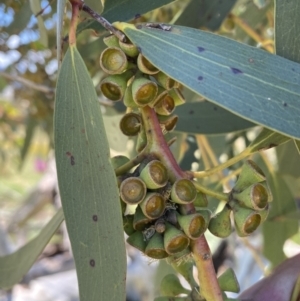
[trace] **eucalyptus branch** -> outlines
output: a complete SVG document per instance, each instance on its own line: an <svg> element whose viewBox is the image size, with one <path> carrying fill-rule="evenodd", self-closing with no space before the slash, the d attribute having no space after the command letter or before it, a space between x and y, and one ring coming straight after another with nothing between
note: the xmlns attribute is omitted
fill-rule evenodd
<svg viewBox="0 0 300 301"><path fill-rule="evenodd" d="M106 29L110 32L114 34L120 41L125 41L126 39L125 35L120 31L114 27L113 27L111 23L109 22L103 17L97 13L88 6L85 4L83 4L81 9L87 13L95 20L99 23Z"/></svg>
<svg viewBox="0 0 300 301"><path fill-rule="evenodd" d="M16 81L21 83L26 86L30 88L47 94L52 94L54 93L54 89L43 85L39 85L31 81L19 76L14 76L4 72L0 72L0 76L12 81Z"/></svg>

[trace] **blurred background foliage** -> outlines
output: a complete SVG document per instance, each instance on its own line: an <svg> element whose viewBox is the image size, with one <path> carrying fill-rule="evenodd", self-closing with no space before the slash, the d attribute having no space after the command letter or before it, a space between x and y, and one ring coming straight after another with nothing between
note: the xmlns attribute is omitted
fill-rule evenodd
<svg viewBox="0 0 300 301"><path fill-rule="evenodd" d="M4 0L0 5L0 202L0 229L8 240L11 248L2 247L0 256L10 252L35 235L58 207L56 182L46 180L45 188L41 188L41 183L53 168L53 120L54 96L58 67L56 43L56 28L57 16L56 1L36 0ZM259 161L271 182L274 196L274 201L269 221L254 236L252 240L229 238L226 243L208 236L215 255L216 268L220 268L225 264L238 266L239 255L237 251L241 244L248 249L261 274L267 273L265 257L275 266L284 260L287 255L292 255L292 248L299 252L300 237L297 233L299 213L297 209L300 201L300 182L299 153L294 143L291 141L286 144L254 156L254 161ZM274 2L270 0L177 0L168 4L136 18L133 22L163 22L204 29L274 53ZM191 131L187 129L185 122L179 123L174 132L168 135L177 137L177 141L171 148L183 169L203 170L214 166L229 159L244 149L256 136L259 129L251 124L238 125L234 132L222 132L222 123L227 122L230 116L218 116L219 124L215 122L208 126L209 132L201 126L201 107L199 106L199 117L189 120ZM99 28L83 30L78 36L78 49L86 64L94 83L102 110L112 156L119 154L135 155L135 139L129 139L121 134L118 123L126 109L121 102L113 103L102 97L98 85L104 75L99 66L99 58L104 45L102 39L107 33ZM230 188L242 163L236 164L229 169L206 180L205 184L221 190ZM65 236L60 231L45 252L46 256L68 251L68 244L63 242ZM188 103L204 104L199 96L184 88L182 89ZM245 271L240 266L237 278L244 277L241 284L242 290L253 283L253 279L247 279ZM66 42L70 16L70 5L66 4L63 34ZM98 12L102 12L102 3L98 0L88 0L87 4ZM175 111L182 119L187 118L188 111L182 106ZM211 200L210 208L215 211L219 205L218 200ZM80 22L87 22L89 17L82 12ZM61 46L63 54L67 48L67 43L63 42Z"/></svg>

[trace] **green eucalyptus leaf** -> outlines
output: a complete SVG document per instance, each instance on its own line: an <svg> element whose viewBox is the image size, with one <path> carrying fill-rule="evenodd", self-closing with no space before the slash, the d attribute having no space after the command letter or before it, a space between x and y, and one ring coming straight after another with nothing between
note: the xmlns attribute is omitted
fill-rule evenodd
<svg viewBox="0 0 300 301"><path fill-rule="evenodd" d="M54 125L55 129L55 151L59 186L66 222L76 266L81 301L116 300L124 300L125 293L126 259L120 203L115 174L110 162L110 153L100 108L92 81L84 63L79 53L75 47L69 47L62 64L57 82Z"/></svg>
<svg viewBox="0 0 300 301"><path fill-rule="evenodd" d="M299 121L300 107L300 65L283 58L220 36L199 30L178 26L172 26L171 30L164 30L156 28L150 28L145 25L134 26L124 23L114 23L117 27L125 32L133 43L137 45L144 56L154 65L168 75L202 96L230 111L248 120L295 138L300 138L300 125Z"/></svg>
<svg viewBox="0 0 300 301"><path fill-rule="evenodd" d="M300 62L300 25L299 21L300 11L300 2L297 0L275 0L275 42L276 54L283 57L296 62Z"/></svg>
<svg viewBox="0 0 300 301"><path fill-rule="evenodd" d="M116 21L126 21L131 20L139 16L162 6L170 3L175 0L147 0L143 1L139 0L112 0L110 1L105 1L104 9L101 15L110 22L112 23ZM105 29L98 22L92 19L87 20L82 22L78 25L77 34L86 29L92 29L98 31L102 31Z"/></svg>
<svg viewBox="0 0 300 301"><path fill-rule="evenodd" d="M37 16L38 26L40 36L40 40L41 44L45 47L48 47L48 36L47 32L43 19L41 15ZM30 3L31 9L34 15L36 15L40 13L42 9L41 6L41 1L39 0L30 0Z"/></svg>
<svg viewBox="0 0 300 301"><path fill-rule="evenodd" d="M290 138L277 133L264 128L256 138L251 143L248 148L249 148L250 152L248 153L254 153L258 151L265 150L271 148L276 147L292 139L290 139Z"/></svg>
<svg viewBox="0 0 300 301"><path fill-rule="evenodd" d="M218 1L220 0L191 0L183 12L176 21L175 24L189 27L198 28L203 26L213 31L217 30L221 25L224 20L236 2L236 0Z"/></svg>
<svg viewBox="0 0 300 301"><path fill-rule="evenodd" d="M56 44L57 60L59 63L60 65L61 59L61 49L62 47L61 45L62 41L63 27L64 9L65 11L66 0L57 0L57 14L56 33Z"/></svg>
<svg viewBox="0 0 300 301"><path fill-rule="evenodd" d="M274 266L282 262L285 258L283 251L283 245L286 240L298 231L298 220L290 217L289 214L297 212L297 209L293 195L282 177L277 172L268 177L268 181L273 195L273 201L271 204L271 209L268 218L263 225L264 245L263 252L266 257L271 261Z"/></svg>
<svg viewBox="0 0 300 301"><path fill-rule="evenodd" d="M26 124L26 130L24 142L21 149L20 156L20 163L19 167L20 169L22 168L27 154L30 146L31 146L31 142L33 137L34 132L38 124L37 120L31 116L30 116L27 121Z"/></svg>
<svg viewBox="0 0 300 301"><path fill-rule="evenodd" d="M23 30L27 25L30 20L31 16L32 16L32 12L29 1L26 1L21 7L19 11L14 15L14 19L12 23L5 29L6 32L10 34L17 34Z"/></svg>
<svg viewBox="0 0 300 301"><path fill-rule="evenodd" d="M61 208L56 214L41 231L36 237L19 249L13 253L2 257L0 257L0 288L4 289L8 289L22 280L22 279L29 270L45 247L60 225L65 217Z"/></svg>
<svg viewBox="0 0 300 301"><path fill-rule="evenodd" d="M179 118L176 127L176 131L183 132L198 134L219 134L226 133L248 129L256 125L246 120L241 118L234 114L210 102L205 101L201 102L186 103L183 105L176 108L176 114Z"/></svg>

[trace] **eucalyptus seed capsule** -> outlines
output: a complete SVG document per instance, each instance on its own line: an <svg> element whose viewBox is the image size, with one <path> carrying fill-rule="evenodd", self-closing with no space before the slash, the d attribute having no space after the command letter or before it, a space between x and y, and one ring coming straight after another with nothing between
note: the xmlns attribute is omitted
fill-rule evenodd
<svg viewBox="0 0 300 301"><path fill-rule="evenodd" d="M159 72L159 68L158 70L148 59L146 59L140 52L137 59L137 65L140 71L143 73L151 75L155 74Z"/></svg>
<svg viewBox="0 0 300 301"><path fill-rule="evenodd" d="M173 184L171 192L171 198L173 202L180 204L188 204L194 202L197 196L197 191L192 181L187 179L179 179Z"/></svg>
<svg viewBox="0 0 300 301"><path fill-rule="evenodd" d="M152 221L145 216L142 211L140 207L137 207L134 216L133 225L134 229L138 231L142 231L145 230L146 227L149 226Z"/></svg>
<svg viewBox="0 0 300 301"><path fill-rule="evenodd" d="M168 180L168 172L166 168L160 161L156 160L152 160L143 168L141 172L140 177L145 183L148 189L157 189L166 185Z"/></svg>
<svg viewBox="0 0 300 301"><path fill-rule="evenodd" d="M104 49L100 57L100 65L103 71L109 74L120 74L124 72L127 68L128 64L127 58L125 54L120 48L114 47L111 47Z"/></svg>
<svg viewBox="0 0 300 301"><path fill-rule="evenodd" d="M238 200L241 206L243 206L256 210L261 210L265 209L268 203L268 199L269 195L268 192L264 186L259 183L255 183L247 188L241 192L237 193L238 192L233 192L232 197L236 200Z"/></svg>
<svg viewBox="0 0 300 301"><path fill-rule="evenodd" d="M168 254L174 254L178 253L182 251L188 247L190 242L188 237L181 231L174 226L168 223L166 223L166 230L164 234L164 245L165 249Z"/></svg>
<svg viewBox="0 0 300 301"><path fill-rule="evenodd" d="M144 239L142 232L138 231L136 232L135 232L128 237L126 241L127 241L127 243L134 247L142 252L144 252L146 248L147 244L147 243Z"/></svg>
<svg viewBox="0 0 300 301"><path fill-rule="evenodd" d="M145 184L140 178L132 177L131 177L124 179L120 186L120 195L122 199L125 203L133 205L138 204L142 202L146 195L147 189Z"/></svg>
<svg viewBox="0 0 300 301"><path fill-rule="evenodd" d="M153 76L158 82L161 86L168 90L169 90L177 86L177 84L175 80L174 80L164 73L160 71L156 74L153 75Z"/></svg>
<svg viewBox="0 0 300 301"><path fill-rule="evenodd" d="M156 113L161 115L168 116L172 114L175 108L175 104L173 99L170 95L167 94L155 105L155 109Z"/></svg>
<svg viewBox="0 0 300 301"><path fill-rule="evenodd" d="M169 91L169 94L173 99L176 107L177 106L184 104L186 102L184 97L180 91L179 89L175 88L174 88Z"/></svg>
<svg viewBox="0 0 300 301"><path fill-rule="evenodd" d="M230 207L225 205L223 209L213 217L210 220L208 228L211 233L216 236L222 238L228 237L231 233L232 231L231 218L230 220L231 209Z"/></svg>
<svg viewBox="0 0 300 301"><path fill-rule="evenodd" d="M132 112L126 114L121 118L120 123L120 128L123 134L127 136L135 136L139 133L141 126L141 119L140 115Z"/></svg>
<svg viewBox="0 0 300 301"><path fill-rule="evenodd" d="M251 209L242 207L237 204L236 203L233 209L235 225L236 226L237 234L242 237L247 236L254 232L257 229L261 222L261 217L259 213Z"/></svg>
<svg viewBox="0 0 300 301"><path fill-rule="evenodd" d="M194 240L198 238L206 231L207 227L207 223L205 219L201 214L197 213L194 214L181 216L180 214L177 214L178 223L183 230L186 235L191 239Z"/></svg>
<svg viewBox="0 0 300 301"><path fill-rule="evenodd" d="M168 116L159 115L157 116L161 127L164 133L173 131L175 129L177 121L178 121L178 116L174 115Z"/></svg>
<svg viewBox="0 0 300 301"><path fill-rule="evenodd" d="M157 84L154 82L150 80L143 77L136 77L132 83L132 94L133 98L137 105L142 107L150 104L156 98L158 90Z"/></svg>
<svg viewBox="0 0 300 301"><path fill-rule="evenodd" d="M119 40L119 45L120 47L124 52L127 56L132 57L136 57L139 53L138 49L135 45L130 42L125 42L127 43L120 41Z"/></svg>
<svg viewBox="0 0 300 301"><path fill-rule="evenodd" d="M165 258L169 256L167 253L164 248L163 236L161 234L157 233L155 233L150 239L145 250L145 254L149 257L156 259L161 259Z"/></svg>
<svg viewBox="0 0 300 301"><path fill-rule="evenodd" d="M160 194L153 192L149 193L147 193L144 199L140 204L142 211L147 218L152 219L156 219L163 215L163 214L165 210L165 202L163 198Z"/></svg>
<svg viewBox="0 0 300 301"><path fill-rule="evenodd" d="M238 179L234 186L234 190L238 192L242 191L247 188L253 184L260 182L262 182L266 180L266 178L262 170L258 167L256 163L251 160L246 160L246 161L242 167L242 169Z"/></svg>

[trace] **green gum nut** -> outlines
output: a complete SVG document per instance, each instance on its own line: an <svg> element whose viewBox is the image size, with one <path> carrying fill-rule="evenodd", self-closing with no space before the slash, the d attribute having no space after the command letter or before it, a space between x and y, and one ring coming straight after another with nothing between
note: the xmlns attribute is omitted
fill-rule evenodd
<svg viewBox="0 0 300 301"><path fill-rule="evenodd" d="M158 87L156 83L150 80L143 77L139 77L135 78L132 84L132 95L134 100L137 105L142 107L148 105L153 101L154 101L157 95L158 89Z"/></svg>
<svg viewBox="0 0 300 301"><path fill-rule="evenodd" d="M176 87L177 84L175 80L174 80L164 73L160 71L156 74L153 75L153 76L161 86L168 90L172 89L172 88Z"/></svg>
<svg viewBox="0 0 300 301"><path fill-rule="evenodd" d="M161 162L157 160L152 160L154 161L151 161L143 168L141 172L140 177L145 183L148 189L157 189L166 185L168 180L168 172L166 168Z"/></svg>
<svg viewBox="0 0 300 301"><path fill-rule="evenodd" d="M165 258L169 256L166 252L164 248L163 237L161 234L157 233L155 233L150 239L145 250L145 254L149 257L153 258L154 259L161 259Z"/></svg>
<svg viewBox="0 0 300 301"><path fill-rule="evenodd" d="M184 104L186 102L184 97L179 89L175 88L174 88L169 91L169 94L173 99L176 107L177 106Z"/></svg>
<svg viewBox="0 0 300 301"><path fill-rule="evenodd" d="M142 211L140 207L137 207L134 215L133 224L134 229L138 231L143 231L152 221L145 216Z"/></svg>
<svg viewBox="0 0 300 301"><path fill-rule="evenodd" d="M124 93L123 102L126 107L133 109L138 108L138 105L134 102L132 92L132 84L130 84L126 89Z"/></svg>
<svg viewBox="0 0 300 301"><path fill-rule="evenodd" d="M112 34L112 35L107 36L103 38L103 41L106 46L111 47L117 47L118 49L119 45L119 40L116 36Z"/></svg>
<svg viewBox="0 0 300 301"><path fill-rule="evenodd" d="M230 216L231 212L231 208L230 207L225 205L223 209L213 217L210 220L208 228L211 233L216 236L221 238L225 238L229 236L231 234L232 230L232 226Z"/></svg>
<svg viewBox="0 0 300 301"><path fill-rule="evenodd" d="M167 274L162 280L160 286L160 292L162 296L170 296L174 297L179 295L182 294L189 294L191 291L184 288L181 283L178 277L174 274Z"/></svg>
<svg viewBox="0 0 300 301"><path fill-rule="evenodd" d="M178 253L182 251L188 247L190 242L188 237L181 231L174 226L168 223L166 223L166 230L164 234L164 246L167 253L172 255Z"/></svg>
<svg viewBox="0 0 300 301"><path fill-rule="evenodd" d="M172 187L171 192L171 198L174 203L181 204L188 204L194 202L197 196L197 191L192 181L187 179L178 179L180 180L176 180Z"/></svg>
<svg viewBox="0 0 300 301"><path fill-rule="evenodd" d="M136 232L135 232L128 237L126 241L127 241L127 243L134 247L142 252L144 252L146 248L147 244L147 243L144 239L143 233L139 231L138 231Z"/></svg>
<svg viewBox="0 0 300 301"><path fill-rule="evenodd" d="M158 85L158 91L157 95L155 99L151 104L151 107L155 107L156 105L160 103L160 102L168 93L168 91L162 87Z"/></svg>
<svg viewBox="0 0 300 301"><path fill-rule="evenodd" d="M127 136L135 136L139 133L141 126L141 119L140 115L132 112L126 114L121 118L120 123L120 128L123 134Z"/></svg>
<svg viewBox="0 0 300 301"><path fill-rule="evenodd" d="M242 167L242 169L237 181L233 189L238 192L242 191L253 184L260 182L262 182L266 180L266 178L263 172L256 164L256 163L251 160L246 160L246 161Z"/></svg>
<svg viewBox="0 0 300 301"><path fill-rule="evenodd" d="M120 74L124 72L127 68L128 67L128 63L127 58L125 54L120 48L116 47L110 47L103 50L100 57L100 65L103 71L109 74Z"/></svg>
<svg viewBox="0 0 300 301"><path fill-rule="evenodd" d="M208 219L203 215L197 212L198 213L188 215L184 215L184 216L177 214L177 219L180 226L183 230L187 237L188 237L193 240L197 239L198 238L206 231L208 223Z"/></svg>
<svg viewBox="0 0 300 301"><path fill-rule="evenodd" d="M243 206L256 210L261 210L265 209L268 203L268 199L269 195L268 192L264 186L259 183L257 183L250 186L241 192L238 193L234 191L232 195L234 199L239 201L241 206Z"/></svg>
<svg viewBox="0 0 300 301"><path fill-rule="evenodd" d="M165 202L163 198L159 193L151 192L152 193L147 193L144 199L140 204L140 207L145 216L150 219L156 219L163 215L163 214L165 210Z"/></svg>
<svg viewBox="0 0 300 301"><path fill-rule="evenodd" d="M194 204L195 207L207 207L208 203L208 202L207 198L205 194L201 192L197 192L197 196L193 204Z"/></svg>
<svg viewBox="0 0 300 301"><path fill-rule="evenodd" d="M119 42L120 49L121 48L127 56L132 57L136 57L139 53L139 52L136 46L130 42L126 43L121 41L117 41Z"/></svg>
<svg viewBox="0 0 300 301"><path fill-rule="evenodd" d="M103 79L100 83L100 89L104 96L109 99L113 101L117 101L122 99L126 90L127 86L127 82L130 77L132 76L132 73L129 69L128 72L126 72L120 75L111 75Z"/></svg>
<svg viewBox="0 0 300 301"><path fill-rule="evenodd" d="M142 127L139 133L138 134L136 145L136 150L139 154L147 145L147 138L146 133L143 127Z"/></svg>
<svg viewBox="0 0 300 301"><path fill-rule="evenodd" d="M172 114L175 108L175 104L173 99L170 95L166 94L155 106L155 109L156 113L161 115L168 116Z"/></svg>
<svg viewBox="0 0 300 301"><path fill-rule="evenodd" d="M242 207L240 205L236 204L235 204L233 209L235 225L236 227L237 233L240 237L244 237L249 235L255 231L257 229L261 222L261 217L259 213L251 209Z"/></svg>
<svg viewBox="0 0 300 301"><path fill-rule="evenodd" d="M230 292L239 293L240 289L240 287L233 269L229 268L223 274L218 277L218 282L221 290Z"/></svg>
<svg viewBox="0 0 300 301"><path fill-rule="evenodd" d="M129 236L135 232L135 229L133 227L133 220L134 216L132 215L125 215L127 216L123 216L123 224L124 232Z"/></svg>
<svg viewBox="0 0 300 301"><path fill-rule="evenodd" d="M137 61L137 65L139 69L141 72L146 74L153 75L159 72L159 70L151 63L140 53L138 56Z"/></svg>
<svg viewBox="0 0 300 301"><path fill-rule="evenodd" d="M113 157L109 160L111 160L111 163L114 169L116 169L120 167L130 161L131 160L127 157L122 155L118 155L118 156Z"/></svg>
<svg viewBox="0 0 300 301"><path fill-rule="evenodd" d="M159 115L157 116L161 127L164 134L167 132L170 132L174 130L176 126L178 120L178 116L174 115L168 116Z"/></svg>
<svg viewBox="0 0 300 301"><path fill-rule="evenodd" d="M142 202L146 195L147 189L145 183L139 178L133 177L129 177L122 181L121 185L120 186L120 194L121 198L125 203L129 204L134 205L138 204Z"/></svg>

